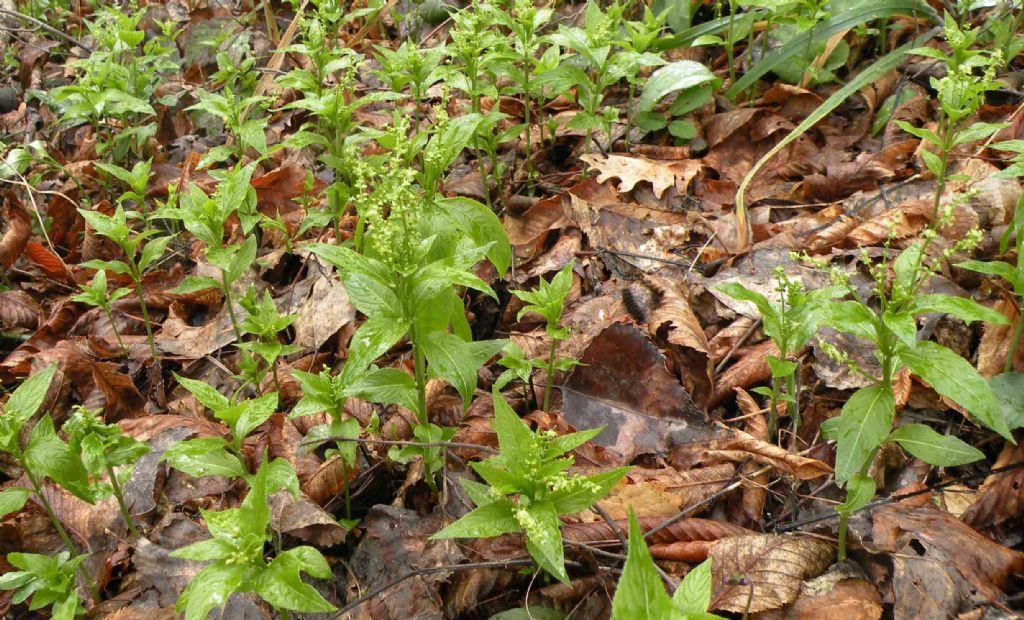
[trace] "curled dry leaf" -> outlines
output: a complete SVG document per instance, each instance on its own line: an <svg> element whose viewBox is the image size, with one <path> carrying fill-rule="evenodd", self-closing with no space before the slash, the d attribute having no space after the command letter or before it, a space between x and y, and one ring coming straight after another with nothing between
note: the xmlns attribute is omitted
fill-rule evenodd
<svg viewBox="0 0 1024 620"><path fill-rule="evenodd" d="M765 381L771 377L771 371L765 359L766 356L779 356L779 351L775 344L769 340L746 349L738 361L716 378L715 388L707 407L713 407L734 394L733 390L737 387L745 389Z"/></svg>
<svg viewBox="0 0 1024 620"><path fill-rule="evenodd" d="M757 474L759 467L756 462L749 462L742 465L741 472L744 482L739 501L729 505L731 520L747 527L759 524L767 496L769 477L769 472ZM736 399L738 407L744 419L744 426L749 434L757 440L766 442L770 439L764 414L751 396L744 390L736 388Z"/></svg>
<svg viewBox="0 0 1024 620"><path fill-rule="evenodd" d="M660 302L652 309L648 323L648 329L653 335L664 329L667 341L673 344L690 348L708 354L709 344L702 328L687 299L674 282L661 276L649 275L644 280L661 295Z"/></svg>
<svg viewBox="0 0 1024 620"><path fill-rule="evenodd" d="M699 504L731 483L735 468L729 464L719 464L707 467L698 467L682 471L671 468L653 469L635 468L598 503L613 519L626 519L631 507L639 517L669 517ZM584 513L586 520L597 521L602 517Z"/></svg>
<svg viewBox="0 0 1024 620"><path fill-rule="evenodd" d="M730 436L722 442L716 442L716 448L708 451L708 460L722 459L738 462L742 462L751 458L757 462L772 467L802 480L812 480L832 473L832 468L824 462L795 454L770 442L758 439L738 429L731 429Z"/></svg>
<svg viewBox="0 0 1024 620"><path fill-rule="evenodd" d="M4 195L6 202L6 218L7 227L0 240L0 266L10 268L18 257L22 254L31 234L31 224L29 214L13 191L7 191Z"/></svg>
<svg viewBox="0 0 1024 620"><path fill-rule="evenodd" d="M329 500L342 492L346 484L351 483L358 475L359 471L357 467L348 467L342 459L336 455L326 461L306 480L301 485L302 492L318 505L324 505Z"/></svg>
<svg viewBox="0 0 1024 620"><path fill-rule="evenodd" d="M875 586L861 576L863 571L840 570L847 565L841 563L820 577L805 582L795 602L783 609L771 610L757 615L758 620L783 620L789 618L811 619L816 618L840 618L844 620L879 620L883 612L881 597Z"/></svg>
<svg viewBox="0 0 1024 620"><path fill-rule="evenodd" d="M754 613L781 607L795 601L804 580L819 574L830 564L834 551L832 545L818 539L803 536L754 534L720 539L711 545L713 595L710 609Z"/></svg>
<svg viewBox="0 0 1024 620"><path fill-rule="evenodd" d="M878 245L889 239L896 240L903 239L916 235L927 225L931 218L932 204L928 198L905 202L894 208L888 209L860 224L847 235L847 241L854 247L862 247Z"/></svg>
<svg viewBox="0 0 1024 620"><path fill-rule="evenodd" d="M292 536L320 547L328 547L341 543L348 533L330 514L304 496L295 499L286 491L278 491L268 498L271 511L271 526L275 531Z"/></svg>
<svg viewBox="0 0 1024 620"><path fill-rule="evenodd" d="M630 192L641 181L651 183L654 194L658 199L670 187L675 187L678 194L685 194L691 181L701 170L703 166L700 160L689 159L666 161L652 159L642 156L585 154L579 158L598 171L597 181L602 184L612 178L618 178L620 182L616 190L622 193Z"/></svg>
<svg viewBox="0 0 1024 620"><path fill-rule="evenodd" d="M1010 519L1024 515L1024 467L989 475L985 480L971 505L961 517L964 522L974 528L982 528L1000 524ZM1024 461L1024 443L1019 441L1016 446L1006 443L996 461L993 465L993 469L999 468Z"/></svg>

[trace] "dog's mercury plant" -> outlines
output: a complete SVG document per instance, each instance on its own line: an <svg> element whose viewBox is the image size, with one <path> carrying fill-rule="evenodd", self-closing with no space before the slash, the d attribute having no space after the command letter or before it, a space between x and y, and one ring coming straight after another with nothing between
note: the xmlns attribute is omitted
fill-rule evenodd
<svg viewBox="0 0 1024 620"><path fill-rule="evenodd" d="M566 471L573 465L573 457L564 455L599 434L604 427L560 436L552 432L532 432L519 418L498 392L493 393L495 409L494 429L497 434L500 451L498 455L484 461L470 464L487 485L460 478L464 488L477 507L472 511L434 535L434 539L457 538L487 538L515 532L524 532L529 553L541 568L564 583L569 583L564 563L560 516L582 511L607 494L629 471L628 466L589 476L572 475Z"/></svg>

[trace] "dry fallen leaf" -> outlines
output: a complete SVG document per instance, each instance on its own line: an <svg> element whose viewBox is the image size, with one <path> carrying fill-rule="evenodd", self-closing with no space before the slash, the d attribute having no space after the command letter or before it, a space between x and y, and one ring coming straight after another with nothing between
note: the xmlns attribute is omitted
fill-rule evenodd
<svg viewBox="0 0 1024 620"><path fill-rule="evenodd" d="M758 534L720 539L711 545L713 597L709 609L753 613L781 607L794 601L799 593L802 582L821 573L831 562L834 552L833 546L819 539L792 535L762 535Z"/></svg>
<svg viewBox="0 0 1024 620"><path fill-rule="evenodd" d="M641 181L652 183L654 195L658 198L670 187L674 186L679 194L685 194L691 181L703 168L702 161L691 159L667 161L650 159L642 156L584 154L579 158L598 171L597 182L603 183L612 178L621 179L617 189L621 193L629 192Z"/></svg>

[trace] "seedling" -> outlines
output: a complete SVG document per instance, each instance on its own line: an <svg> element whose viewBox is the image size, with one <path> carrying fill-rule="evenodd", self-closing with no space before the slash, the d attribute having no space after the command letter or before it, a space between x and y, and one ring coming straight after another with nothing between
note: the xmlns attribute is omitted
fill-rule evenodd
<svg viewBox="0 0 1024 620"><path fill-rule="evenodd" d="M154 361L159 358L142 286L142 280L146 271L162 258L173 236L152 237L159 233L150 227L139 233L134 233L128 224L128 214L135 216L135 212L126 212L120 204L113 215L106 215L100 212L79 208L78 211L96 233L111 240L120 247L124 256L124 260L107 260L95 259L85 262L83 266L99 270L105 270L127 276L131 279L139 302L151 354ZM140 243L148 240L138 256Z"/></svg>
<svg viewBox="0 0 1024 620"><path fill-rule="evenodd" d="M590 476L570 475L567 471L573 463L573 457L564 455L602 432L603 427L559 436L552 432L532 432L519 418L498 392L493 393L495 410L494 430L497 434L500 451L498 455L484 461L469 464L487 485L465 479L459 479L468 495L478 507L432 536L432 539L459 538L486 538L517 532L525 533L528 552L540 567L564 583L569 583L564 563L560 516L584 510L606 495L629 471L629 467L618 468Z"/></svg>
<svg viewBox="0 0 1024 620"><path fill-rule="evenodd" d="M79 597L75 580L75 573L87 555L78 555L72 558L68 551L62 551L53 556L27 553L9 553L6 561L19 570L7 572L0 577L0 590L15 590L11 600L11 604L20 604L31 597L28 608L31 612L50 606L50 611L52 620L73 620L76 616L86 613Z"/></svg>
<svg viewBox="0 0 1024 620"><path fill-rule="evenodd" d="M770 397L768 428L769 437L774 434L780 403L785 403L794 427L793 432L795 437L799 426L799 386L796 375L798 364L795 359L818 328L827 302L846 293L841 287L835 286L820 288L809 292L799 280L791 280L781 266L772 271L776 284L777 301L772 300L735 282L724 283L718 287L720 291L737 300L752 303L761 315L764 332L778 348L781 357L767 356L766 360L771 369L771 389L755 388L755 392Z"/></svg>
<svg viewBox="0 0 1024 620"><path fill-rule="evenodd" d="M542 407L545 411L549 410L555 372L568 370L579 363L576 359L557 357L556 352L558 343L568 338L568 329L560 325L566 298L572 286L572 269L575 261L571 261L548 282L541 278L535 291L512 290L511 293L527 304L517 314L518 321L527 313L535 313L544 318L546 332L551 341L546 366L546 376ZM526 366L517 358L521 357L521 349L518 356L515 349L511 349L506 365L511 369L498 378L499 389L511 379L509 372L517 374L523 380L522 374L526 372ZM528 366L535 367L532 361Z"/></svg>
<svg viewBox="0 0 1024 620"><path fill-rule="evenodd" d="M712 583L711 560L706 560L689 571L677 588L672 598L667 594L653 560L634 512L630 508L629 519L628 556L612 602L612 620L631 620L635 618L644 618L648 620L723 620L721 616L708 613L713 588Z"/></svg>
<svg viewBox="0 0 1024 620"><path fill-rule="evenodd" d="M333 611L334 607L315 589L301 580L301 572L323 580L331 576L331 569L320 552L312 546L300 546L278 553L268 561L265 557L265 547L272 541L268 495L280 489L285 489L295 497L299 495L298 482L293 470L282 458L268 464L265 459L256 475L251 477L249 492L239 507L218 511L200 511L212 538L172 551L171 557L210 562L189 584L177 602L177 612L184 612L185 620L204 620L212 609L225 606L231 594L238 592L253 592L276 609L312 613Z"/></svg>
<svg viewBox="0 0 1024 620"><path fill-rule="evenodd" d="M82 293L72 297L72 301L83 303L100 308L112 329L123 354L127 356L128 353L112 315L111 307L114 302L132 293L132 290L126 287L120 287L108 294L108 286L106 272L100 268L96 273L89 285L81 285Z"/></svg>
<svg viewBox="0 0 1024 620"><path fill-rule="evenodd" d="M149 445L126 436L116 424L104 424L95 412L80 406L75 408L73 415L63 426L63 431L67 433L71 452L80 456L89 478L94 503L112 495L116 498L123 518L130 533L137 539L140 535L124 499L123 488L130 478L135 464L139 458L150 451Z"/></svg>
<svg viewBox="0 0 1024 620"><path fill-rule="evenodd" d="M202 111L212 115L224 123L225 130L231 135L230 143L211 148L196 165L201 168L227 161L233 157L236 162L241 162L247 150L251 148L261 158L269 153L265 135L266 118L262 113L271 101L269 97L259 96L237 97L232 89L225 89L223 94L213 93L200 89L194 93L199 102L185 109L192 111ZM254 116L253 109L257 112Z"/></svg>
<svg viewBox="0 0 1024 620"><path fill-rule="evenodd" d="M267 372L271 372L276 390L280 390L277 368L277 359L302 349L296 345L288 345L280 342L279 334L293 323L298 318L294 315L281 316L269 292L265 290L262 298L257 297L255 289L250 287L248 293L240 300L240 304L249 315L240 323L240 328L243 333L255 336L255 340L240 343L239 347L243 352L243 361L239 364L246 376L246 380L254 385L259 386ZM263 360L261 365L256 359Z"/></svg>

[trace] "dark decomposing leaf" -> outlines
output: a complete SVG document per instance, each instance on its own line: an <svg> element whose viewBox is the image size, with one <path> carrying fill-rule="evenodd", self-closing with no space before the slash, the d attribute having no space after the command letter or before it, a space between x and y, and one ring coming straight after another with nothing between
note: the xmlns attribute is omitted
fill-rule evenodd
<svg viewBox="0 0 1024 620"><path fill-rule="evenodd" d="M678 382L665 368L665 358L639 329L629 324L616 323L602 331L591 343L582 356L583 365L575 369L563 389L564 415L575 428L591 428L606 425L606 430L593 441L598 445L606 447L611 464L628 463L638 455L646 453L664 453L674 446L707 438L710 434L703 414Z"/></svg>

